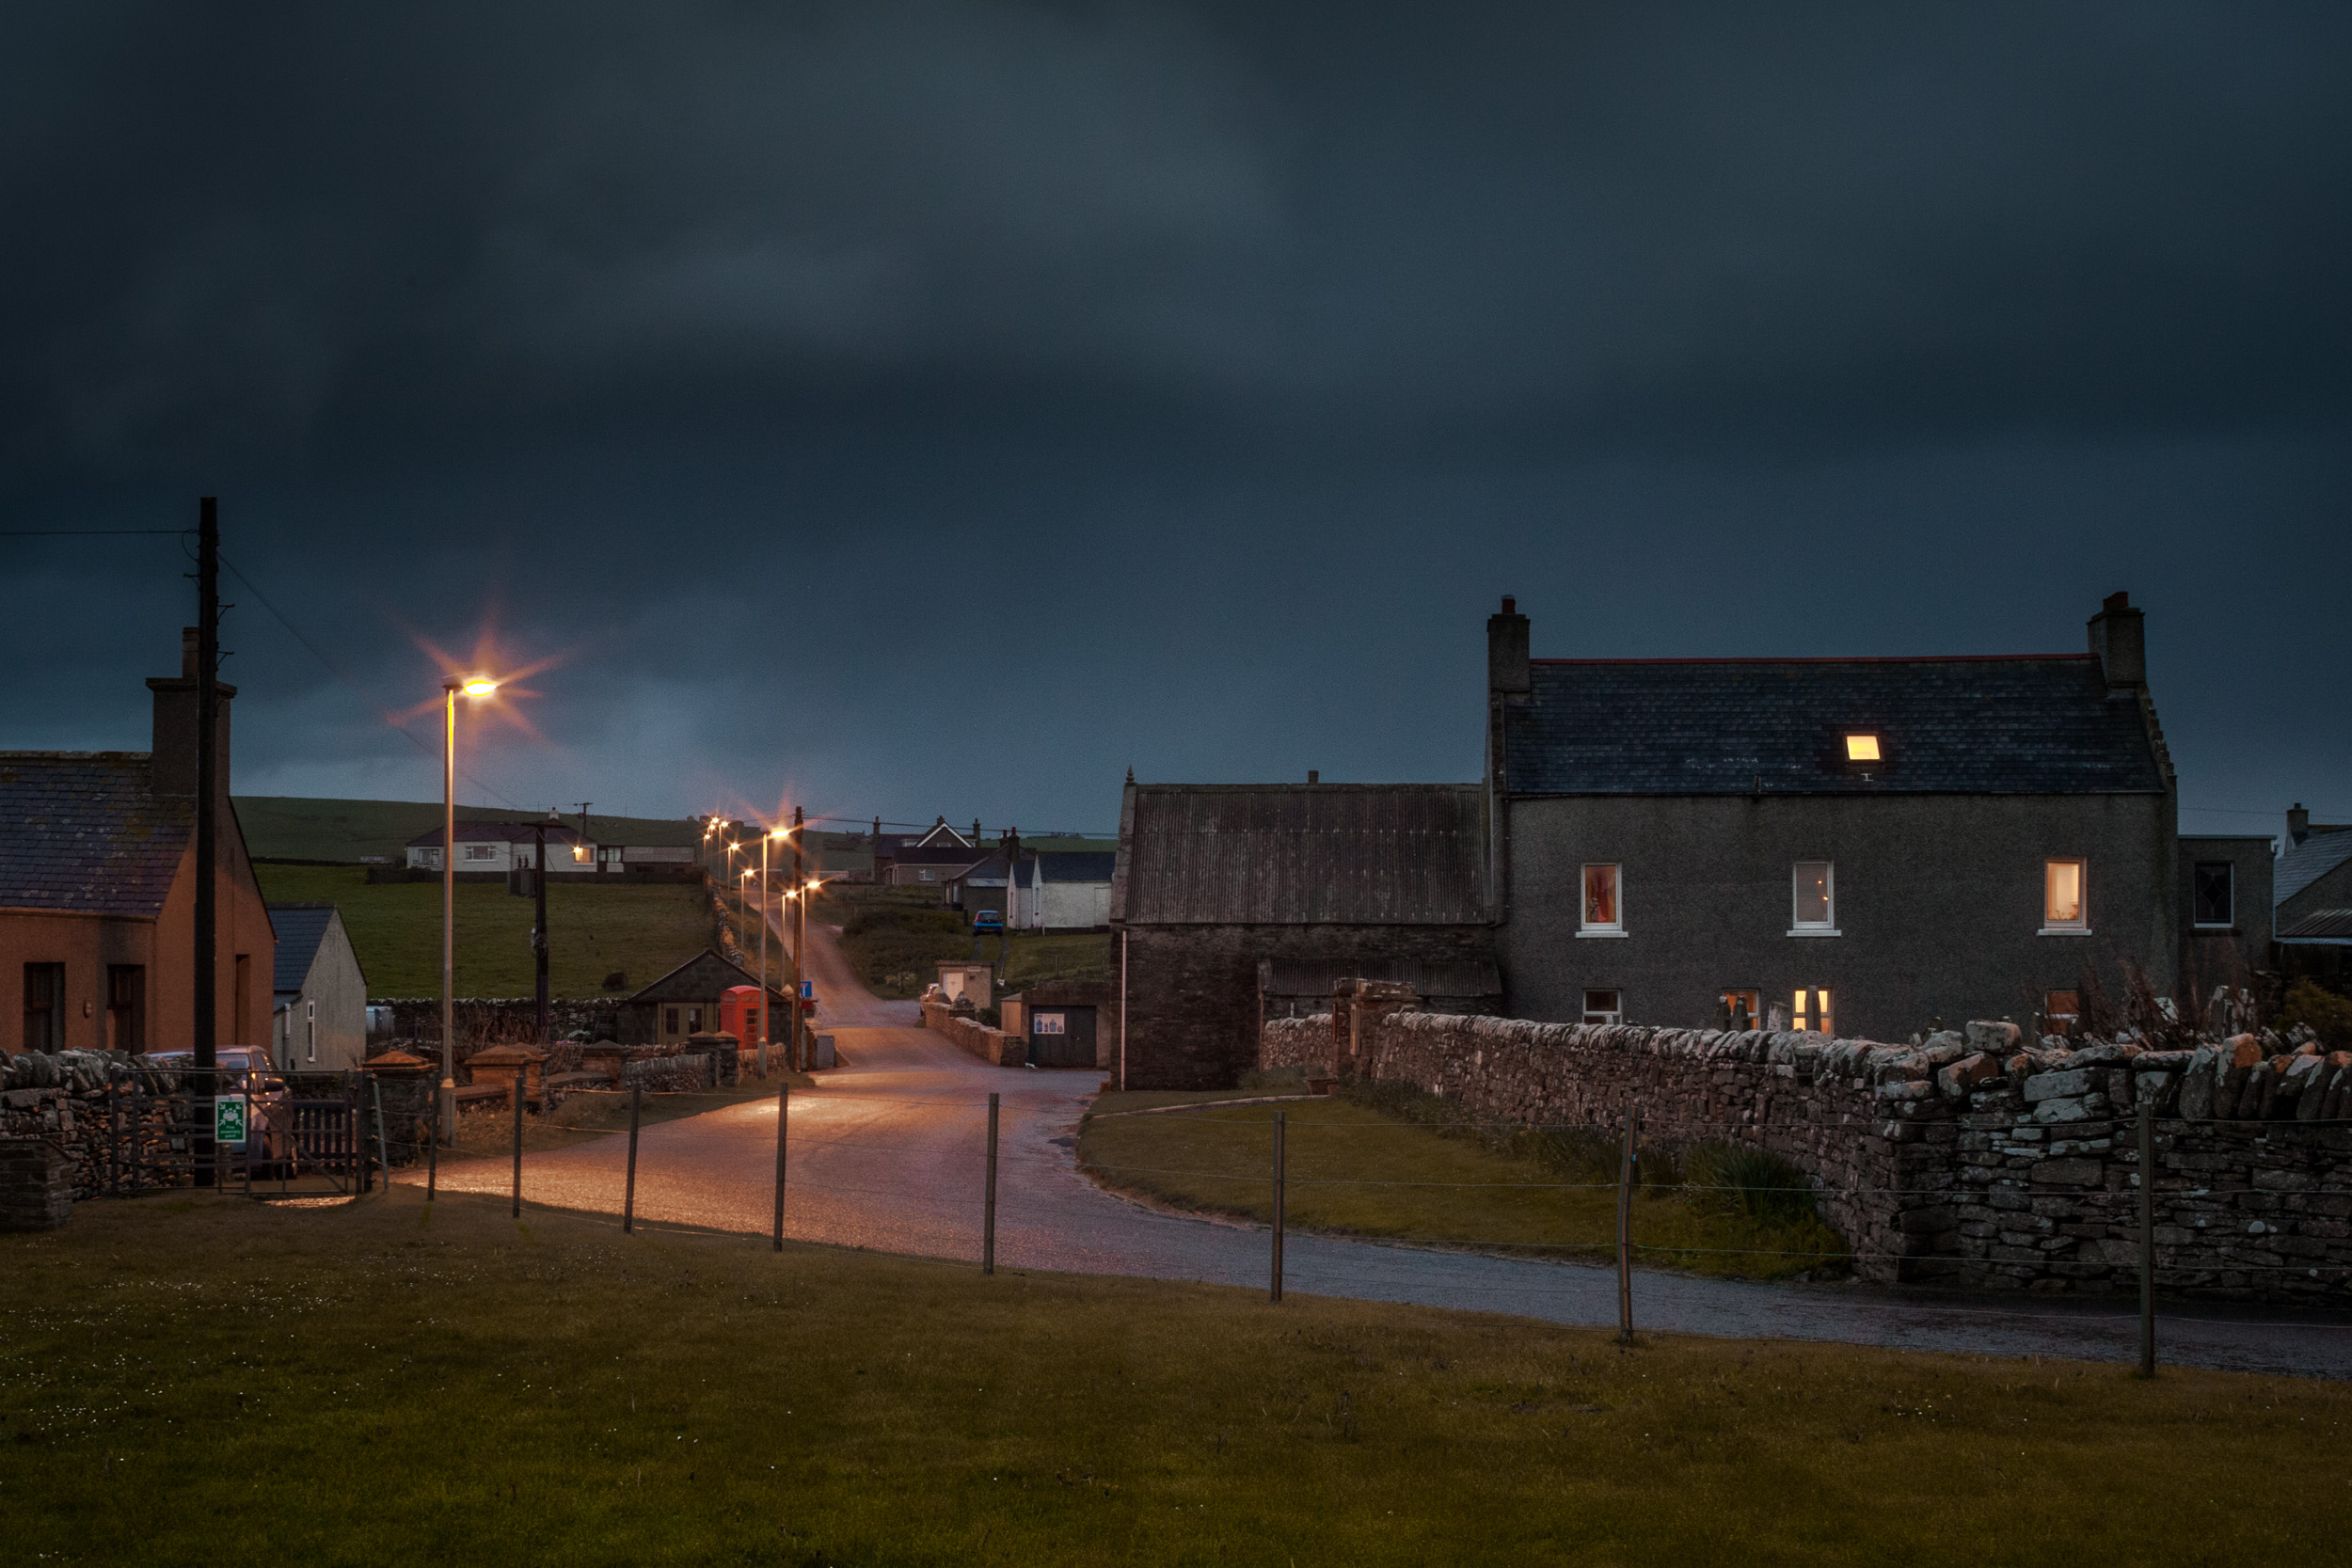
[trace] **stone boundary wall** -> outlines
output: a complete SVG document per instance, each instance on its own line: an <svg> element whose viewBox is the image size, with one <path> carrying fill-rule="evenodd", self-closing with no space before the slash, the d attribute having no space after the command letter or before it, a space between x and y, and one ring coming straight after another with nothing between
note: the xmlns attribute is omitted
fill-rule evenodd
<svg viewBox="0 0 2352 1568"><path fill-rule="evenodd" d="M456 1036L453 1053L460 1062L473 1052L495 1044L536 1042L536 999L529 998L457 998L453 1003ZM618 1039L624 1024L621 1001L599 998L549 999L549 1033L560 1039L584 1031L594 1039ZM420 1054L437 1056L440 1037L439 1000L370 998L367 1006L391 1008L393 1023L389 1039L417 1042Z"/></svg>
<svg viewBox="0 0 2352 1568"><path fill-rule="evenodd" d="M959 1047L993 1065L1009 1068L1023 1068L1026 1062L1026 1038L984 1025L967 1015L960 1014L946 1005L926 999L921 1005L924 1026L943 1035Z"/></svg>
<svg viewBox="0 0 2352 1568"><path fill-rule="evenodd" d="M1331 1015L1269 1022L1262 1036L1261 1067L1329 1065L1342 1075L1411 1084L1495 1120L1622 1128L1628 1105L1639 1105L1645 1143L1749 1143L1784 1157L1813 1179L1822 1217L1847 1238L1865 1278L2093 1293L2137 1289L2137 1105L2155 1107L2157 1285L2167 1291L2291 1303L2352 1306L2352 1053L2265 1049L2252 1035L2173 1052L2099 1042L2075 1051L2020 1047L2014 1024L1977 1022L1910 1047L1831 1039L1820 1035L1555 1024L1405 1011L1359 1020L1354 1053L1337 1048Z"/></svg>

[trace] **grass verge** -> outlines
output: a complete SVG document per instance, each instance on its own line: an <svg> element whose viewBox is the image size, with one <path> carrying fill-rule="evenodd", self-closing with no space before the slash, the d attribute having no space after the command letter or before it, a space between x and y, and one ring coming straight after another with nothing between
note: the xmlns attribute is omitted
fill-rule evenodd
<svg viewBox="0 0 2352 1568"><path fill-rule="evenodd" d="M190 1196L82 1205L65 1233L0 1237L0 1493L11 1561L215 1561L235 1544L276 1560L367 1563L1353 1564L1551 1561L1793 1564L2302 1561L2328 1536L2325 1508L2282 1504L2280 1484L2345 1440L2352 1388L2271 1377L2174 1371L2143 1383L2116 1367L1672 1338L1618 1347L1609 1335L1422 1309L1141 1281L1000 1273L728 1237L619 1232L588 1217L539 1213L515 1224L498 1200L444 1199L430 1212L409 1190L346 1207L297 1211Z"/></svg>
<svg viewBox="0 0 2352 1568"><path fill-rule="evenodd" d="M1285 1113L1286 1224L1301 1228L1566 1259L1604 1256L1614 1246L1617 1196L1609 1169L1496 1149L1346 1099L1319 1098L1281 1105L1201 1103L1199 1109L1134 1116L1091 1115L1082 1126L1077 1150L1081 1164L1104 1184L1173 1207L1271 1222L1272 1118ZM1739 1204L1661 1184L1636 1189L1632 1233L1646 1263L1728 1276L1769 1278L1843 1271L1844 1242L1809 1213L1754 1215ZM1130 1094L1109 1101L1112 1107L1145 1097Z"/></svg>
<svg viewBox="0 0 2352 1568"><path fill-rule="evenodd" d="M1012 992L1047 980L1106 980L1113 975L1111 939L1107 933L1012 933L1007 942L993 935L975 942L966 915L942 905L938 889L834 883L812 908L812 917L842 927L841 946L853 970L874 997L901 1000L920 995L936 978L936 964L946 961L1003 961L1004 989Z"/></svg>
<svg viewBox="0 0 2352 1568"><path fill-rule="evenodd" d="M711 923L701 888L684 884L639 884L588 888L566 886L549 879L548 902L550 990L558 997L608 995L603 981L616 971L626 977L618 994L644 986L711 944ZM332 901L338 905L373 997L404 998L438 996L442 889L437 882L367 884L363 867L262 864L254 867L265 898L271 901ZM533 899L513 896L499 883L460 883L454 888L456 994L469 997L520 997L533 994L535 980L530 935L534 916Z"/></svg>

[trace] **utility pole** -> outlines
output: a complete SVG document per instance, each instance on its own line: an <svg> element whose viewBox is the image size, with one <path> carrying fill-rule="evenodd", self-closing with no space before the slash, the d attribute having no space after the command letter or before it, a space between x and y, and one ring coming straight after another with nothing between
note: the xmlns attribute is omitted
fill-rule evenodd
<svg viewBox="0 0 2352 1568"><path fill-rule="evenodd" d="M547 820L534 824L534 852L533 883L536 919L531 939L534 958L537 1042L543 1050L548 1042L549 1015L549 949L547 898Z"/></svg>
<svg viewBox="0 0 2352 1568"><path fill-rule="evenodd" d="M196 901L194 916L194 1034L192 1042L197 1098L203 1109L195 1149L196 1180L199 1187L212 1184L217 1150L214 1142L217 1020L216 841L219 629L217 498L206 497L199 499L198 694L196 810Z"/></svg>
<svg viewBox="0 0 2352 1568"><path fill-rule="evenodd" d="M794 891L797 920L792 948L790 1058L795 1070L807 1071L808 1060L803 1047L804 1036L803 1011L801 995L804 966L807 895L805 873L803 808L795 805L793 818Z"/></svg>
<svg viewBox="0 0 2352 1568"><path fill-rule="evenodd" d="M590 801L577 802L580 819L580 842L583 852L587 852L590 840L588 826L588 818L589 807L594 803ZM591 860L590 864L596 863Z"/></svg>

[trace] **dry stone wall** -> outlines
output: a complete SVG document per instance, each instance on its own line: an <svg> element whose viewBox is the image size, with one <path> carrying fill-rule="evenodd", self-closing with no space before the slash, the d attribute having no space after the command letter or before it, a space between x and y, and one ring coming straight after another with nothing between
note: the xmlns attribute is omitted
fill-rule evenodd
<svg viewBox="0 0 2352 1568"><path fill-rule="evenodd" d="M981 1024L968 1013L961 1013L942 1003L926 998L921 1005L924 1026L943 1035L951 1042L994 1066L1021 1068L1026 1064L1026 1037Z"/></svg>
<svg viewBox="0 0 2352 1568"><path fill-rule="evenodd" d="M2137 1288L2138 1276L2137 1109L2154 1108L2156 1281L2165 1291L2267 1301L2352 1304L2352 1053L2321 1054L2311 1044L2246 1035L2185 1050L2151 1050L2135 1041L2025 1047L2009 1022L1979 1022L1904 1047L1801 1034L1553 1024L1402 1011L1359 1020L1352 1054L1327 1015L1268 1022L1262 1037L1262 1067L1329 1065L1342 1075L1411 1084L1495 1120L1621 1128L1628 1107L1639 1107L1645 1143L1750 1143L1784 1157L1813 1178L1822 1216L1846 1236L1866 1278L2087 1292Z"/></svg>

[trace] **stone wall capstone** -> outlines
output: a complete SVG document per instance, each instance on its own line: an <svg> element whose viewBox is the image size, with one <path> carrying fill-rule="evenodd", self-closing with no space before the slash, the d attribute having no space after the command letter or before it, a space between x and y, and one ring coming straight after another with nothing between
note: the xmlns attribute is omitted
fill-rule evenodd
<svg viewBox="0 0 2352 1568"><path fill-rule="evenodd" d="M2150 1050L2136 1041L2023 1044L2013 1023L1979 1022L1906 1047L1803 1034L1556 1024L1404 1011L1363 1022L1354 1071L1375 1081L1408 1083L1493 1120L1621 1129L1629 1106L1639 1106L1645 1142L1754 1144L1788 1160L1813 1179L1822 1217L1847 1238L1865 1278L2093 1293L2138 1286L2137 1107L2154 1113L2156 1285L2171 1291L2280 1302L2352 1305L2352 1052L2323 1054L2311 1042L2244 1035L2185 1050ZM1261 1067L1334 1064L1331 1015L1268 1022L1262 1035Z"/></svg>

